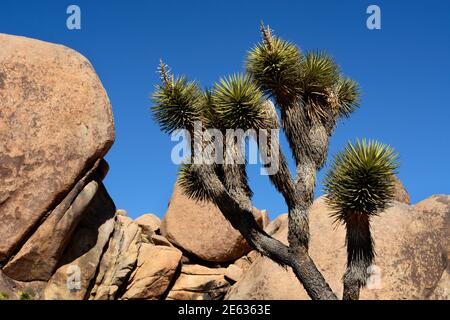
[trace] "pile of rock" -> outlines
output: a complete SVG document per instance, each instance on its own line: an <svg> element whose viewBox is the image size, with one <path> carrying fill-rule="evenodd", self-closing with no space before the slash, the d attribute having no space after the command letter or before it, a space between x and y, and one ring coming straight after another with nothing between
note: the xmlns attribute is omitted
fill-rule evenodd
<svg viewBox="0 0 450 320"><path fill-rule="evenodd" d="M242 268L230 263L251 250L243 241L242 237L233 230L227 221L223 221L221 213L211 204L201 203L197 204L182 194L176 184L168 211L162 222L153 214L143 215L134 221L122 214L117 216L114 231L99 264L99 269L88 298L96 300L103 299L144 299L148 300L159 299L180 300L223 299L232 284L239 280L243 272ZM184 215L189 213L195 216L206 216L212 226L222 222L222 228L210 228L200 229L192 225L190 219L183 219ZM191 248L200 248L206 238L209 242L209 246L214 247L219 254L212 253L209 261L202 259L203 250L196 251ZM267 215L255 209L258 221L267 221ZM201 230L196 241L192 239L192 233ZM239 249L239 257L229 255ZM222 242L227 236L235 241ZM179 243L188 243L185 248ZM173 207L181 209L173 212ZM170 234L171 238L166 237Z"/></svg>
<svg viewBox="0 0 450 320"><path fill-rule="evenodd" d="M186 300L221 299L309 299L290 269L286 270L251 249L240 235L223 216L215 205L205 202L196 202L186 197L176 184L166 213L161 221L156 215L146 214L134 220L128 217L125 210L117 210L102 181L109 169L104 157L114 141L114 124L108 98L90 63L79 54L65 47L14 36L0 35L0 142L0 236L0 298L67 299L115 300L150 299ZM449 299L449 234L450 196L434 196L413 206L409 206L409 195L398 180L396 198L389 209L373 220L373 231L378 254L376 259L379 281L377 288L363 289L362 299ZM345 267L344 229L335 226L322 199L317 199L311 211L311 255L335 292L342 292L341 276ZM267 212L254 209L253 213L260 226L277 239L287 242L287 215L281 215L269 224Z"/></svg>

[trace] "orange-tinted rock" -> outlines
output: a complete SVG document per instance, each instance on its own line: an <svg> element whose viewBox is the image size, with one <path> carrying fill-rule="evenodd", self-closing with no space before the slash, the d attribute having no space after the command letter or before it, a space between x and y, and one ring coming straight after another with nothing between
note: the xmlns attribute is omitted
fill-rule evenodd
<svg viewBox="0 0 450 320"><path fill-rule="evenodd" d="M140 242L141 234L139 226L129 217L118 215L116 219L114 232L109 242L106 252L103 254L95 280L95 283L90 293L90 300L112 300L117 299L118 290L128 278L135 267L140 246Z"/></svg>
<svg viewBox="0 0 450 320"><path fill-rule="evenodd" d="M57 269L48 282L44 292L44 296L46 300L81 300L89 298L88 293L94 283L96 274L103 254L113 233L115 226L116 214L116 207L102 183L99 188L87 210L83 218L78 225L70 242L60 261Z"/></svg>
<svg viewBox="0 0 450 320"><path fill-rule="evenodd" d="M161 224L161 221L156 215L152 214L144 214L136 219L135 222L141 226L143 226L148 227L151 231L155 232L159 232Z"/></svg>
<svg viewBox="0 0 450 320"><path fill-rule="evenodd" d="M36 281L34 280L48 281L52 275L73 233L78 224L98 189L98 183L91 180L77 196L67 211L62 211L56 210L41 224L37 230L8 264L4 267L3 271L9 276L14 279L22 281Z"/></svg>
<svg viewBox="0 0 450 320"><path fill-rule="evenodd" d="M413 207L397 202L372 220L372 230L377 254L372 276L369 280L370 286L361 290L361 299L419 299L438 298L448 292L443 281L447 279L445 270L447 265L450 234L449 222L450 212L450 196L434 196ZM342 296L342 276L345 270L346 259L345 238L345 229L340 225L335 225L322 198L314 202L310 214L310 229L311 233L310 254L332 289L338 296ZM227 299L309 299L305 291L294 275L290 268L286 270L265 257L259 257L227 294ZM274 221L271 228L275 230L274 237L287 244L287 217L281 217L276 220L282 223L274 229ZM436 293L432 297L436 287Z"/></svg>
<svg viewBox="0 0 450 320"><path fill-rule="evenodd" d="M184 195L180 187L176 185L171 198L168 209L162 221L161 228L161 233L171 242L177 246L206 261L215 262L224 262L237 259L249 252L250 248L238 231L233 228L220 211L213 203L192 200ZM254 214L260 224L263 225L263 214L258 210L254 208Z"/></svg>
<svg viewBox="0 0 450 320"><path fill-rule="evenodd" d="M181 251L173 247L161 246L157 246L150 244L142 243L139 251L136 269L134 270L124 293L121 299L128 300L134 300L138 299L153 300L159 299L167 290L172 280L179 265L182 256Z"/></svg>
<svg viewBox="0 0 450 320"><path fill-rule="evenodd" d="M180 276L176 280L167 297L168 300L218 300L222 298L228 290L230 285L225 276L227 270L223 268L210 268L199 265L183 265Z"/></svg>
<svg viewBox="0 0 450 320"><path fill-rule="evenodd" d="M88 60L76 52L65 47L27 38L0 34L0 182L0 232L2 240L0 244L0 264L4 263L17 249L18 244L24 241L46 213L54 209L97 159L104 156L114 141L114 127L111 108L106 92Z"/></svg>
<svg viewBox="0 0 450 320"><path fill-rule="evenodd" d="M405 188L402 182L395 176L394 177L394 200L402 203L409 204L410 204L410 198L409 194Z"/></svg>

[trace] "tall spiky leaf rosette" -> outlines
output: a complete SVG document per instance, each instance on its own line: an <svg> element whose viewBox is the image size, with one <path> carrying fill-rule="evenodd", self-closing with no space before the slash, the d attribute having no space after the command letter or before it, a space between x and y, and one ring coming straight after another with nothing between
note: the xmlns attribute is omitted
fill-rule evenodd
<svg viewBox="0 0 450 320"><path fill-rule="evenodd" d="M273 35L272 30L261 23L261 32L263 37L263 41L257 44L248 54L246 64L246 70L251 75L266 94L274 96L277 100L277 102L283 104L290 100L295 99L301 84L301 67L302 55L300 49L294 44Z"/></svg>
<svg viewBox="0 0 450 320"><path fill-rule="evenodd" d="M302 71L299 94L303 103L306 116L306 121L310 122L319 121L326 126L330 126L330 135L337 119L341 117L347 118L359 107L360 93L359 85L353 80L343 75L333 58L325 52L309 52L303 57L301 65Z"/></svg>
<svg viewBox="0 0 450 320"><path fill-rule="evenodd" d="M307 54L302 61L302 73L300 90L300 94L304 103L305 111L308 120L328 120L328 116L337 112L338 104L336 94L334 88L336 87L340 77L339 67L330 56L323 52L312 52Z"/></svg>
<svg viewBox="0 0 450 320"><path fill-rule="evenodd" d="M354 111L356 111L359 106L361 93L359 86L357 82L349 78L341 76L336 84L334 89L337 97L337 103L339 107L339 116L345 118L349 118Z"/></svg>
<svg viewBox="0 0 450 320"><path fill-rule="evenodd" d="M219 80L214 87L211 94L211 99L215 112L223 127L227 129L242 129L244 130L265 128L270 120L263 105L265 100L262 92L250 76L239 74L235 74Z"/></svg>
<svg viewBox="0 0 450 320"><path fill-rule="evenodd" d="M221 79L214 86L211 91L211 102L215 116L222 129L234 129L236 134L240 128L242 134L248 130L252 129L256 130L266 128L271 124L272 120L264 105L265 100L263 92L249 75L245 74L235 74ZM245 136L239 136L238 133L236 137L230 137L226 134L225 149L225 163L223 167L223 180L226 187L232 195L244 194L249 198L253 195L248 184L248 180L245 168L246 160L243 151L245 144Z"/></svg>
<svg viewBox="0 0 450 320"><path fill-rule="evenodd" d="M394 191L394 177L395 171L398 167L397 160L398 156L391 147L375 141L357 140L356 144L349 143L343 152L337 154L330 170L326 175L324 184L325 188L326 202L333 211L332 215L337 221L344 224L346 228L347 260L347 268L344 278L344 299L359 299L359 289L365 285L368 276L367 269L373 262L375 254L374 245L370 229L370 219L384 209L389 201L393 199Z"/></svg>
<svg viewBox="0 0 450 320"><path fill-rule="evenodd" d="M152 98L154 105L151 109L154 118L159 125L162 131L170 134L179 129L185 129L189 131L191 140L191 153L195 152L194 135L199 134L203 134L204 126L206 126L217 123L211 104L211 96L209 91L203 92L195 81L189 81L183 76L175 78L171 73L167 65L161 60L158 70L161 78L161 83L156 85ZM179 173L178 182L183 190L188 196L197 200L210 200L209 195L203 186L201 181L192 169L193 154L187 161L180 166ZM200 132L194 132L194 123L200 120L202 124Z"/></svg>
<svg viewBox="0 0 450 320"><path fill-rule="evenodd" d="M204 104L204 94L199 87L197 83L193 81L189 82L185 77L174 77L170 73L167 66L161 60L159 69L161 80L161 84L156 85L152 98L154 105L152 108L154 118L160 126L162 131L169 134L178 129L184 129L193 130L194 121L200 121L202 116L202 111Z"/></svg>

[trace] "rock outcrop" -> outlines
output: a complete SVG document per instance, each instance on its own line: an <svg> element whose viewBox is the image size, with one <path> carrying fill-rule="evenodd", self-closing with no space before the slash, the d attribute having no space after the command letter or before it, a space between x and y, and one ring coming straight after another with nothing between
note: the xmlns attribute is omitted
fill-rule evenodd
<svg viewBox="0 0 450 320"><path fill-rule="evenodd" d="M114 204L103 185L100 185L99 190L86 212L85 218L79 223L72 239L59 264L60 265L50 279L45 289L45 298L51 300L57 299L70 300L79 300L88 298L91 284L95 277L101 258L115 226L116 209Z"/></svg>
<svg viewBox="0 0 450 320"><path fill-rule="evenodd" d="M394 176L394 200L401 203L410 204L410 198L409 194L402 183L397 176Z"/></svg>
<svg viewBox="0 0 450 320"><path fill-rule="evenodd" d="M103 255L100 264L98 273L95 280L95 283L90 293L90 299L95 300L114 300L118 298L119 289L125 285L131 273L135 268L141 244L141 231L138 225L130 218L123 216L117 215L114 232L110 240L106 251Z"/></svg>
<svg viewBox="0 0 450 320"><path fill-rule="evenodd" d="M36 231L24 245L16 255L3 269L6 274L14 279L25 281L31 281L35 280L48 281L53 273L73 232L96 193L98 189L98 183L95 181L90 181L76 197L73 202L67 210L62 210L58 209L65 203L63 201L53 213L40 225Z"/></svg>
<svg viewBox="0 0 450 320"><path fill-rule="evenodd" d="M369 281L373 286L362 290L360 299L428 299L440 284L441 279L446 273L449 246L448 242L450 229L448 224L450 212L450 196L437 196L426 200L412 207L396 201L384 212L373 219L372 226L377 255L372 277ZM345 231L342 226L334 224L329 211L322 199L317 199L311 209L310 216L310 227L311 233L310 254L335 293L342 295L342 276L345 270L346 257L345 246ZM227 294L227 299L309 299L304 289L299 283L290 269L286 270L265 257L259 257ZM286 214L273 221L267 229L278 239L287 244L287 219Z"/></svg>
<svg viewBox="0 0 450 320"><path fill-rule="evenodd" d="M225 279L226 269L222 268L210 268L199 265L183 265L180 276L177 279L174 285L168 294L167 299L172 300L218 300L224 297L230 286L230 282Z"/></svg>
<svg viewBox="0 0 450 320"><path fill-rule="evenodd" d="M158 246L146 244L142 244L139 254L136 268L131 276L129 283L121 299L127 300L130 299L140 299L153 300L161 298L168 288L180 264L182 253L178 249L165 246Z"/></svg>
<svg viewBox="0 0 450 320"><path fill-rule="evenodd" d="M0 207L0 233L2 237L0 244L0 264L5 264L33 232L43 219L53 211L61 201L94 164L96 160L104 156L114 141L114 126L110 104L106 92L88 60L76 52L65 47L27 38L0 34L0 142Z"/></svg>
<svg viewBox="0 0 450 320"><path fill-rule="evenodd" d="M161 221L156 215L152 214L144 214L136 219L135 222L145 229L149 229L150 230L154 233L160 233Z"/></svg>

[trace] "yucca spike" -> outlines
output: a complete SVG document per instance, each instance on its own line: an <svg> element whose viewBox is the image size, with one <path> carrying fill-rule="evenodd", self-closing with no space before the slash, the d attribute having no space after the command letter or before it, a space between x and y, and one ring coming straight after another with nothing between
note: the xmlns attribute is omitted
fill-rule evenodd
<svg viewBox="0 0 450 320"><path fill-rule="evenodd" d="M152 99L155 104L151 109L155 120L157 121L164 132L171 133L178 129L192 129L195 121L201 121L204 105L204 95L197 83L193 81L189 82L185 77L179 77L175 79L168 70L166 65L161 61L159 71L161 75L162 85L158 84L155 88Z"/></svg>
<svg viewBox="0 0 450 320"><path fill-rule="evenodd" d="M174 80L173 75L171 75L169 67L164 63L162 58L160 58L160 61L158 70L160 74L161 80L165 85L167 88L171 89L173 80Z"/></svg>
<svg viewBox="0 0 450 320"><path fill-rule="evenodd" d="M289 98L295 98L297 92L300 86L301 72L301 53L298 47L292 43L273 36L269 27L266 28L261 22L261 32L263 37L263 41L257 44L248 54L246 64L246 70L255 80L259 86L263 89L265 93L275 97L278 102L283 101Z"/></svg>
<svg viewBox="0 0 450 320"><path fill-rule="evenodd" d="M262 34L263 40L267 47L269 51L272 51L273 49L272 39L273 39L271 30L269 26L265 26L264 22L261 19L261 23L260 30Z"/></svg>

